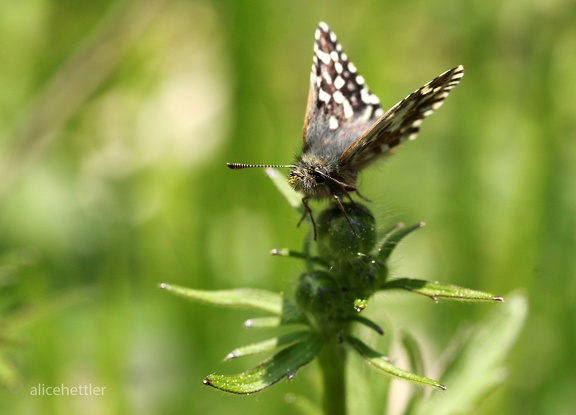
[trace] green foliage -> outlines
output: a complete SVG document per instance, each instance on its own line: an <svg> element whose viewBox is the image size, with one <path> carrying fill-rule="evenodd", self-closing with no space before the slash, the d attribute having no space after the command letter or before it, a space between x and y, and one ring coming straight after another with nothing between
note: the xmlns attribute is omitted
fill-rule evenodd
<svg viewBox="0 0 576 415"><path fill-rule="evenodd" d="M317 247L310 252L309 238L304 244L306 253L298 254L289 250L277 251L306 261L310 270L299 277L293 299L262 290L238 289L223 291L206 291L189 289L162 283L160 287L172 293L195 301L222 306L248 307L273 313L276 318L264 320L271 323L256 326L265 327L303 325L307 330L300 329L267 340L238 348L228 354L228 358L278 351L255 367L235 375L210 375L204 380L205 384L229 393L252 394L272 386L283 378L292 378L298 369L312 361L318 355L324 383L323 409L326 414L346 413L344 362L349 351L355 351L370 365L395 378L443 390L447 388L437 381L412 373L394 366L387 357L367 346L363 341L351 334L352 323L358 322L382 335L383 331L376 323L358 314L366 309L370 297L378 291L398 289L425 295L433 299L484 300L503 300L490 294L441 283L403 278L387 281L388 270L385 262L399 242L412 231L420 228L421 224L406 228L399 225L386 232L376 245L375 220L369 210L360 204L342 203L343 212L335 203L320 213L317 223ZM290 189L271 169L267 171L276 186L297 211L302 211ZM410 353L413 367L423 369L421 355L416 342L406 340L406 348ZM370 394L366 394L363 399L371 400ZM517 328L523 323L521 318L517 323ZM343 344L350 346L342 349Z"/></svg>
<svg viewBox="0 0 576 415"><path fill-rule="evenodd" d="M396 248L388 264L388 282L403 278L438 280L506 295L506 302L488 305L433 302L400 288L353 302L357 312L352 334L372 349L390 355L395 366L442 381L449 390L440 393L394 381L389 396L389 377L366 366L354 351L346 362L350 413L381 414L397 408L406 391L428 398L419 413L454 412L453 398L476 403L475 414L573 413L576 373L573 369L576 266L576 168L574 102L576 91L576 3L568 0L507 2L432 0L425 2L342 1L304 2L109 0L94 2L36 0L0 2L0 244L3 258L27 251L34 266L2 266L0 280L0 375L10 387L0 388L2 414L128 414L271 413L286 415L319 400L315 363L301 369L292 383L282 382L252 397L212 392L199 381L209 373L237 373L255 365L253 356L218 364L230 350L285 334L277 315L243 309L215 309L182 301L154 288L161 280L205 291L247 286L291 294L297 276L326 270L320 259L301 246L305 230L294 228L301 214L295 214L258 171L232 172L224 166L227 161L290 163L300 145L315 27L320 19L329 23L370 87L387 108L445 69L463 63L467 76L438 114L426 122L416 142L405 143L384 163L363 173L359 183L378 224L377 235L395 222L414 223L424 219L429 225ZM104 396L74 397L30 396L32 386L56 384L107 386ZM422 352L423 368L413 365L397 328L407 329ZM518 321L527 304L508 293L518 286L530 301L529 316L513 348L506 336L518 335ZM306 261L266 256L267 249L285 246L296 248ZM67 308L63 299L89 287L90 297ZM270 328L240 330L236 323L250 318L249 325ZM502 323L516 318L515 330ZM298 255L278 248L277 255ZM369 393L373 400L352 399ZM317 214L326 206L311 204Z"/></svg>

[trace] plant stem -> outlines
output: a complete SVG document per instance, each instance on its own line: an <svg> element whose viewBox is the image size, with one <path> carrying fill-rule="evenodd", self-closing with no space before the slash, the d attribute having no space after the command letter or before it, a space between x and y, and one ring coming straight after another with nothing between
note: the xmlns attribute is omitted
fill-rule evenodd
<svg viewBox="0 0 576 415"><path fill-rule="evenodd" d="M326 415L346 415L345 367L346 351L343 344L339 343L335 337L325 343L318 356L318 360L322 371L324 393L323 400L323 410Z"/></svg>

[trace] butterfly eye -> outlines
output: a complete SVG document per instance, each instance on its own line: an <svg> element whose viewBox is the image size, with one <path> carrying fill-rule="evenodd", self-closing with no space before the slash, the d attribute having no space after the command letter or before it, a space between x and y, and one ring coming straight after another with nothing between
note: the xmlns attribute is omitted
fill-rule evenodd
<svg viewBox="0 0 576 415"><path fill-rule="evenodd" d="M315 172L314 170L314 178L317 184L321 184L325 182L326 181L325 172L316 170Z"/></svg>

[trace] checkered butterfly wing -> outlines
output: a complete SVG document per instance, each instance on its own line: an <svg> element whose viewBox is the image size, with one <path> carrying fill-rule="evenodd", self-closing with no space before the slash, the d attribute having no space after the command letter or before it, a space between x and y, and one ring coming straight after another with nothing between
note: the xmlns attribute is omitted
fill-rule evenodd
<svg viewBox="0 0 576 415"><path fill-rule="evenodd" d="M365 83L363 77L359 75L353 63L349 61L335 35L325 23L321 22L315 33L314 53L308 102L303 132L303 152L312 151L329 157L332 151L338 160L342 153L367 129L383 114L378 98L370 92Z"/></svg>
<svg viewBox="0 0 576 415"><path fill-rule="evenodd" d="M464 69L461 65L444 73L417 90L395 105L382 116L345 150L340 159L340 164L349 166L350 170L357 171L362 169L378 158L387 151L405 141L416 138L422 120L440 107L449 93L460 81L464 73Z"/></svg>

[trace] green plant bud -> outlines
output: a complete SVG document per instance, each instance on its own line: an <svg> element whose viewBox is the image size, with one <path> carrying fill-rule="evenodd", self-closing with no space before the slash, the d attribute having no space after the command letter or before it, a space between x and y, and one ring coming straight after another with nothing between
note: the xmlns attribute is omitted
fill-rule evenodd
<svg viewBox="0 0 576 415"><path fill-rule="evenodd" d="M318 236L317 238L318 248L320 256L329 259L351 259L356 258L359 253L367 254L373 249L376 239L375 220L367 208L359 204L345 203L343 205L346 214L344 214L336 204L332 204L326 209L322 211L318 217L317 224Z"/></svg>
<svg viewBox="0 0 576 415"><path fill-rule="evenodd" d="M302 310L316 314L324 314L331 311L333 307L337 307L340 301L340 291L336 282L328 272L316 270L309 274L305 273L300 276L299 283L296 289L295 295L295 299L297 303Z"/></svg>
<svg viewBox="0 0 576 415"><path fill-rule="evenodd" d="M336 267L338 275L342 275L346 280L346 282L339 282L348 288L352 292L355 297L365 298L369 297L381 287L386 281L388 273L388 269L386 265L376 260L372 257L367 255L360 254L353 260L344 262L340 268Z"/></svg>

